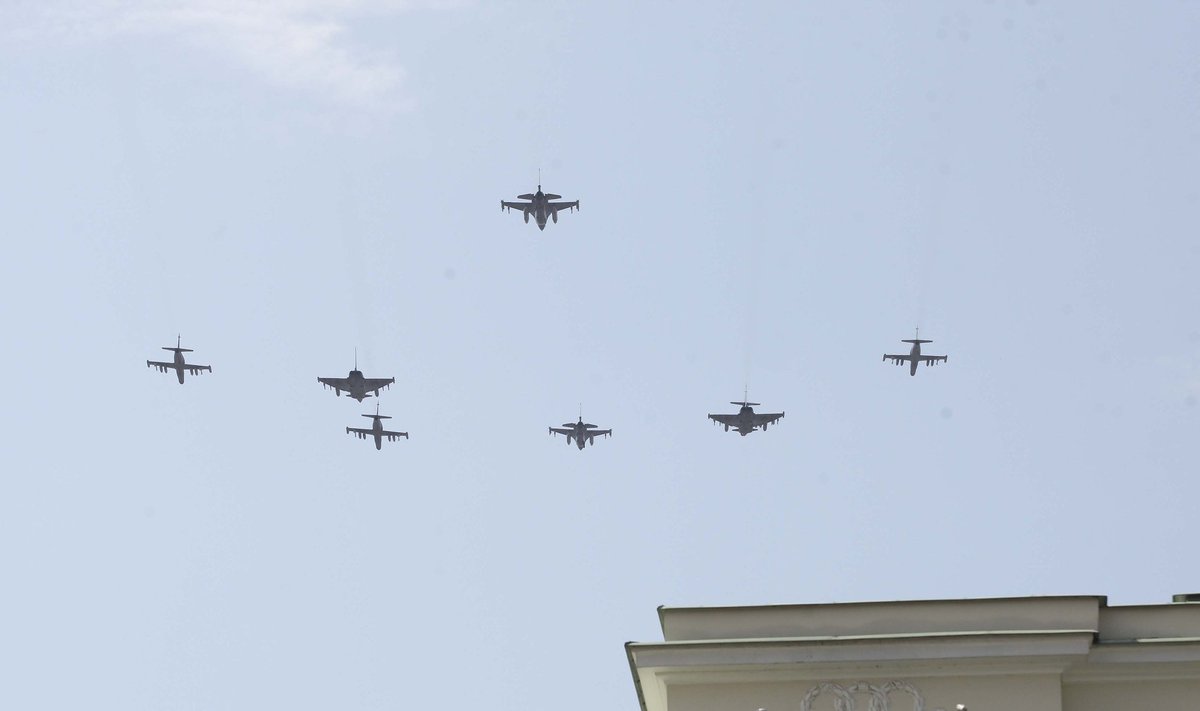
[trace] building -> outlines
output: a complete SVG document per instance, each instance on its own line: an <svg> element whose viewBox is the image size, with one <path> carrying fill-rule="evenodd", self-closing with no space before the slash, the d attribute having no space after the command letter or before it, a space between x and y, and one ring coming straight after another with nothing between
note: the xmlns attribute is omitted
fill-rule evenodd
<svg viewBox="0 0 1200 711"><path fill-rule="evenodd" d="M954 711L955 707L978 711L1200 711L1200 596L1181 595L1172 604L1109 606L1103 596L1046 597L707 608L659 608L664 641L625 645L642 711Z"/></svg>

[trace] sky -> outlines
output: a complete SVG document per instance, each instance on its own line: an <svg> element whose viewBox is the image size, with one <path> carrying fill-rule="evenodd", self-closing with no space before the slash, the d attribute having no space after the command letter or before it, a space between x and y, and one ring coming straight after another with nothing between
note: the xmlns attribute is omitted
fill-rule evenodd
<svg viewBox="0 0 1200 711"><path fill-rule="evenodd" d="M382 0L11 1L0 4L0 212L4 395L0 489L0 707L30 709L530 709L570 703L581 711L637 708L623 642L661 640L655 607L1073 594L1107 595L1111 604L1163 603L1199 588L1194 540L1200 388L1200 254L1195 207L1200 201L1200 4L980 1L891 3L386 2ZM411 439L376 448L344 433L377 405L333 396L315 378L346 375L356 354L366 376L397 378L377 403ZM542 232L498 207L538 184L582 205ZM738 437L707 420L744 396L787 416L767 432ZM917 329L948 362L912 376L880 358ZM143 365L178 337L212 373L178 382ZM546 431L581 414L614 435L580 452Z"/></svg>

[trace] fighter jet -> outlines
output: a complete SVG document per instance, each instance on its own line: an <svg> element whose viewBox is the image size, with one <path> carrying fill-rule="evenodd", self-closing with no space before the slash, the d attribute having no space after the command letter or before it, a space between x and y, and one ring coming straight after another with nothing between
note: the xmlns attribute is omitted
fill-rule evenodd
<svg viewBox="0 0 1200 711"><path fill-rule="evenodd" d="M598 430L596 425L583 422L581 415L577 423L564 423L561 428L549 427L549 433L553 435L562 434L566 436L568 446L574 440L581 452L588 443L594 445L594 437L600 435L607 437L612 435L612 429Z"/></svg>
<svg viewBox="0 0 1200 711"><path fill-rule="evenodd" d="M185 379L185 371L193 375L198 375L204 371L212 372L211 366L191 364L186 363L183 354L193 350L180 347L181 336L178 336L176 347L161 347L165 350L174 352L173 362L146 361L148 367L154 367L165 374L169 369L175 369L179 384L183 384Z"/></svg>
<svg viewBox="0 0 1200 711"><path fill-rule="evenodd" d="M921 344L933 341L919 339L919 328L914 339L902 339L902 342L913 344L909 354L905 355L889 354L884 354L883 361L892 360L893 364L900 365L906 361L910 361L910 375L915 376L919 363L925 362L929 367L939 362L947 362L948 356L944 355L934 356L921 354Z"/></svg>
<svg viewBox="0 0 1200 711"><path fill-rule="evenodd" d="M545 229L547 216L557 223L558 212L563 209L579 210L580 204L578 200L572 202L552 202L561 199L561 195L550 193L543 193L540 182L536 193L518 195L518 199L532 201L527 203L501 201L502 211L516 209L522 211L526 224L532 214L540 231Z"/></svg>
<svg viewBox="0 0 1200 711"><path fill-rule="evenodd" d="M375 444L377 450L381 450L382 440L385 436L389 441L396 441L399 437L410 438L407 432L397 432L384 430L381 421L383 419L390 419L390 416L383 416L378 413L379 407L377 404L377 411L375 415L367 414L361 416L373 419L373 424L371 428L367 429L347 427L345 432L348 434L354 433L359 439L364 439L368 436L373 436Z"/></svg>
<svg viewBox="0 0 1200 711"><path fill-rule="evenodd" d="M360 402L364 399L371 396L371 390L377 398L380 390L388 387L395 382L395 378L365 378L357 366L357 355L355 351L355 368L351 370L346 378L318 377L317 380L325 386L333 388L339 397L344 391Z"/></svg>
<svg viewBox="0 0 1200 711"><path fill-rule="evenodd" d="M753 409L758 403L743 401L731 401L731 404L739 405L741 410L736 414L711 414L707 416L715 422L723 425L727 433L732 426L740 435L745 436L759 428L765 431L769 425L784 417L785 413L756 414Z"/></svg>

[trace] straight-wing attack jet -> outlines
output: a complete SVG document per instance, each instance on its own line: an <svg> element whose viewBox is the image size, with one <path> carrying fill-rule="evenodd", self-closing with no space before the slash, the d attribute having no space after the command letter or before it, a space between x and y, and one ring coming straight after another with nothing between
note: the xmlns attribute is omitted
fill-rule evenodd
<svg viewBox="0 0 1200 711"><path fill-rule="evenodd" d="M531 201L523 203L519 202L501 201L502 211L513 209L520 210L523 214L525 222L528 223L532 214L539 229L544 230L548 217L557 223L558 212L564 209L578 210L581 204L578 200L571 202L553 202L562 198L561 194L543 193L540 182L536 193L518 195L518 199Z"/></svg>
<svg viewBox="0 0 1200 711"><path fill-rule="evenodd" d="M891 354L884 354L883 361L891 360L895 365L901 365L907 360L910 364L910 375L915 376L919 364L924 361L929 367L941 362L947 362L949 356L922 355L921 350L921 344L933 341L919 339L919 328L914 339L902 339L902 342L913 344L908 355Z"/></svg>
<svg viewBox="0 0 1200 711"><path fill-rule="evenodd" d="M192 349L181 348L181 336L178 336L176 347L161 347L165 350L174 352L174 357L172 363L146 360L148 367L154 367L164 373L171 369L175 370L180 384L184 384L185 376L185 371L192 375L198 375L204 371L212 372L211 366L186 363L182 353L192 352Z"/></svg>
<svg viewBox="0 0 1200 711"><path fill-rule="evenodd" d="M391 419L390 416L383 416L378 413L379 407L377 404L377 411L375 415L367 414L361 416L373 419L373 426L369 429L346 427L346 434L354 434L360 439L366 439L369 435L374 438L375 445L377 450L381 449L383 437L386 437L389 442L395 441L400 437L409 438L408 433L383 430L381 419Z"/></svg>
<svg viewBox="0 0 1200 711"><path fill-rule="evenodd" d="M318 381L328 388L333 388L340 398L343 391L360 402L364 399L371 396L372 391L377 398L381 389L385 389L395 382L395 378L365 378L357 366L357 355L355 352L355 365L346 378L318 377Z"/></svg>
<svg viewBox="0 0 1200 711"><path fill-rule="evenodd" d="M774 413L756 414L752 407L761 404L745 401L731 401L731 404L740 406L739 412L735 414L711 414L707 416L715 422L723 425L727 433L732 426L740 435L745 436L757 429L765 431L769 425L784 417L785 413Z"/></svg>
<svg viewBox="0 0 1200 711"><path fill-rule="evenodd" d="M596 425L583 422L581 415L577 423L564 423L561 428L549 427L549 433L553 435L562 434L566 436L568 446L574 440L579 450L583 450L588 443L594 445L594 437L599 436L609 437L612 433L612 429L599 430Z"/></svg>

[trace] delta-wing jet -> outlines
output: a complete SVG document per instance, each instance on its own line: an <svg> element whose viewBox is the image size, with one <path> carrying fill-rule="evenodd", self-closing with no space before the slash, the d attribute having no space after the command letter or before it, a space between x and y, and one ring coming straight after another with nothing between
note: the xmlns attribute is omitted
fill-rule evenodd
<svg viewBox="0 0 1200 711"><path fill-rule="evenodd" d="M717 423L723 425L726 432L733 428L741 435L745 436L758 429L765 431L769 425L784 417L785 413L755 413L753 407L761 404L747 401L731 401L731 404L740 406L739 412L735 414L709 414L708 417Z"/></svg>
<svg viewBox="0 0 1200 711"><path fill-rule="evenodd" d="M371 392L378 398L380 390L385 389L395 382L395 378L365 378L357 366L357 356L355 353L355 366L345 378L320 377L316 379L326 387L334 389L339 398L343 391L360 402L367 397L371 397Z"/></svg>
<svg viewBox="0 0 1200 711"><path fill-rule="evenodd" d="M932 366L940 362L947 362L948 355L922 355L921 350L921 344L929 343L933 341L919 339L919 328L914 339L902 339L902 342L913 344L908 355L893 354L884 354L883 361L891 360L895 365L901 365L906 361L910 363L910 375L915 376L919 363L924 362L928 366Z"/></svg>
<svg viewBox="0 0 1200 711"><path fill-rule="evenodd" d="M612 433L612 429L599 430L596 425L583 422L581 415L577 423L564 423L561 428L549 427L549 433L553 435L562 434L566 436L568 446L574 441L579 450L583 450L588 443L594 445L594 437L599 436L609 437Z"/></svg>
<svg viewBox="0 0 1200 711"><path fill-rule="evenodd" d="M185 380L185 372L195 376L205 371L212 372L211 366L186 363L183 354L193 350L181 347L181 336L178 336L176 347L161 347L165 350L174 352L173 362L146 361L148 367L154 367L161 372L165 373L172 369L176 371L179 384L183 384Z"/></svg>
<svg viewBox="0 0 1200 711"><path fill-rule="evenodd" d="M502 211L514 209L520 210L524 217L524 221L528 224L531 214L534 218L539 230L544 230L548 218L557 224L558 212L565 209L578 210L580 206L580 201L554 202L561 199L561 195L550 193L543 193L540 183L536 193L519 195L518 200L527 200L531 202L519 202L501 201Z"/></svg>
<svg viewBox="0 0 1200 711"><path fill-rule="evenodd" d="M391 419L391 416L384 416L379 414L379 408L377 404L377 411L374 415L370 414L364 414L361 416L373 419L373 426L369 429L346 427L346 434L354 434L360 439L365 439L369 436L373 437L376 449L380 450L382 446L382 440L386 437L389 442L395 441L400 437L409 438L408 432L402 432L390 431L383 429L382 419Z"/></svg>

